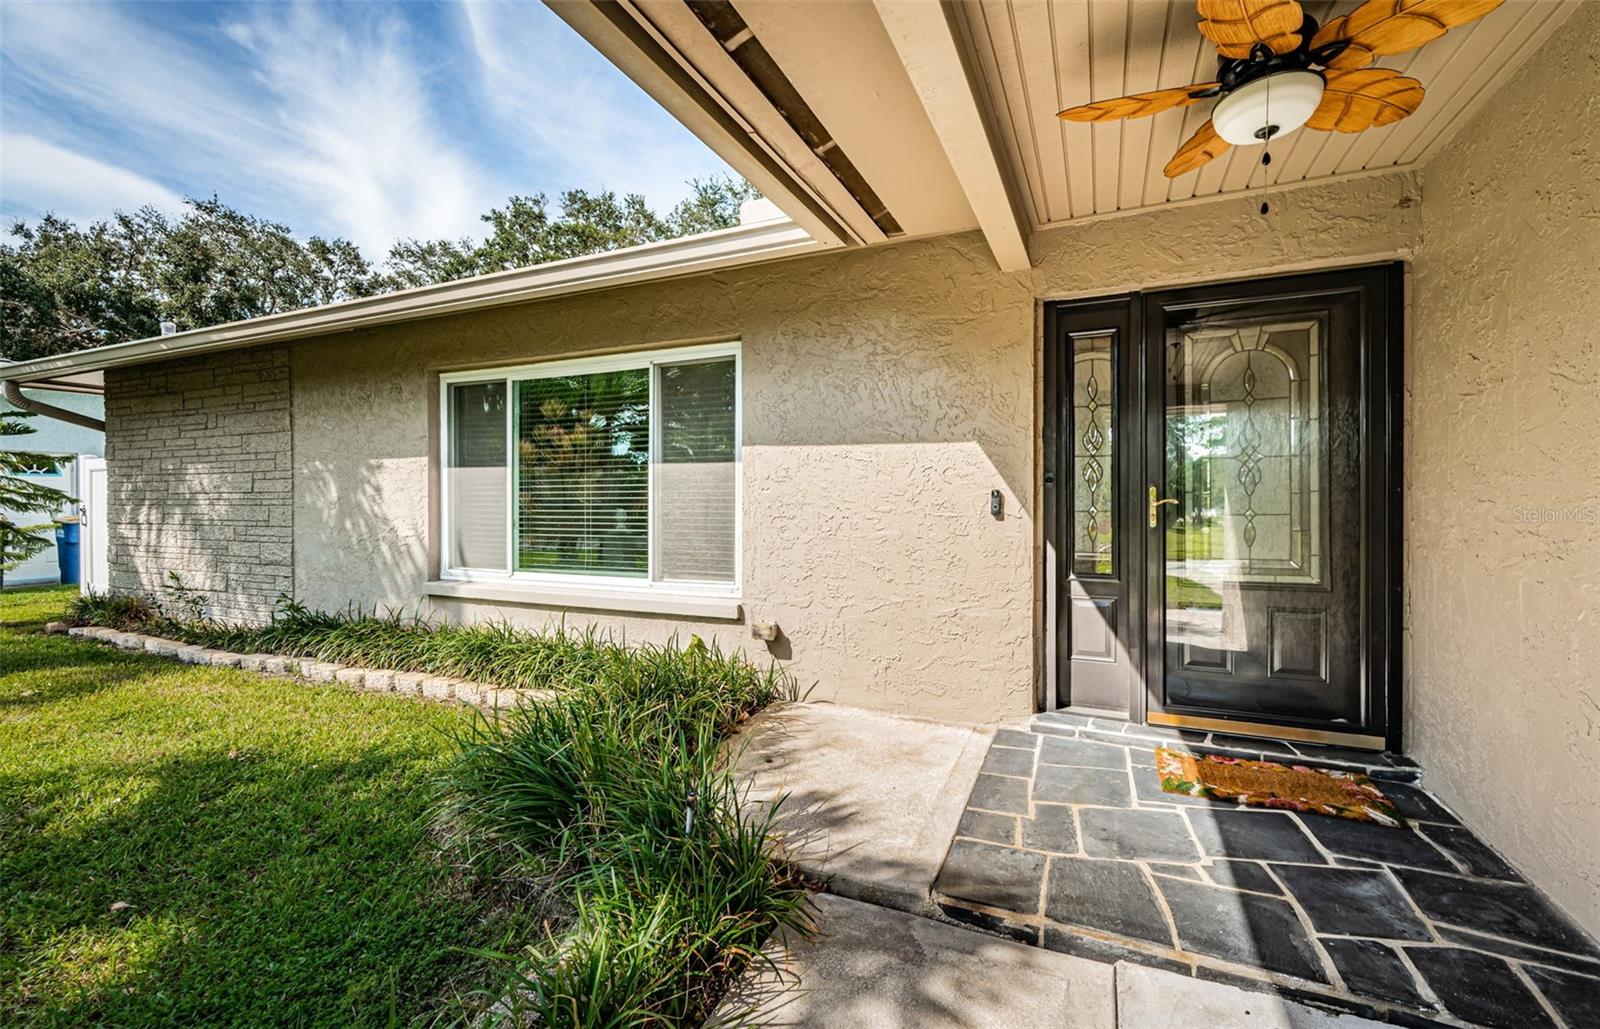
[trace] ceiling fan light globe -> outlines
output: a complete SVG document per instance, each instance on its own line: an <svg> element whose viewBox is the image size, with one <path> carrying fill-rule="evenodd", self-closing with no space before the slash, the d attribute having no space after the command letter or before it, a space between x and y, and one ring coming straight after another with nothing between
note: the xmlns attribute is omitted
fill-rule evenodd
<svg viewBox="0 0 1600 1029"><path fill-rule="evenodd" d="M1322 76L1309 70L1287 70L1256 79L1229 93L1217 102L1212 113L1213 126L1222 139L1233 145L1247 145L1282 136L1303 126L1320 104L1325 86Z"/></svg>

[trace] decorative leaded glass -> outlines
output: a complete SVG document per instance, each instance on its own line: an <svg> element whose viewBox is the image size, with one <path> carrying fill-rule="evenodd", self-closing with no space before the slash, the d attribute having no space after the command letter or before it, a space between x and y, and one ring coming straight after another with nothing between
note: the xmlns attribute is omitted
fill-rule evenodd
<svg viewBox="0 0 1600 1029"><path fill-rule="evenodd" d="M1115 493L1115 457L1113 433L1116 412L1114 371L1115 335L1109 332L1072 337L1072 357L1074 518L1073 535L1073 572L1078 575L1110 575L1114 573L1113 520Z"/></svg>

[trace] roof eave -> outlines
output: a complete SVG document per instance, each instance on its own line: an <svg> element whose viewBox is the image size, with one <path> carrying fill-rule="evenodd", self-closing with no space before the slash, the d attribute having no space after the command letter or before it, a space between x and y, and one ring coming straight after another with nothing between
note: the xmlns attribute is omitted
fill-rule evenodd
<svg viewBox="0 0 1600 1029"><path fill-rule="evenodd" d="M750 265L830 248L786 218L519 269L241 321L0 366L0 378L25 386L54 384L71 377L81 389L85 374L195 354L306 338L393 323L440 316Z"/></svg>

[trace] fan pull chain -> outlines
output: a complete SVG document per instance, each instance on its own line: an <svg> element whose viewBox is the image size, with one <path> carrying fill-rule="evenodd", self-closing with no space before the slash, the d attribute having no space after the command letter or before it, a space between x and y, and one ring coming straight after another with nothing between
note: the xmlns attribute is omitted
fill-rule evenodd
<svg viewBox="0 0 1600 1029"><path fill-rule="evenodd" d="M1271 165L1271 155L1268 146L1264 146L1261 161L1261 166L1265 168ZM1260 214L1264 216L1268 215L1270 210L1270 205L1264 199L1260 206ZM1263 186L1267 185L1264 174L1263 179Z"/></svg>
<svg viewBox="0 0 1600 1029"><path fill-rule="evenodd" d="M1271 164L1270 145L1272 137L1270 133L1263 143L1263 150L1260 165L1264 169ZM1265 109L1266 115L1266 122L1268 126L1272 125L1270 112L1271 98L1271 79L1267 83L1266 105ZM1270 206L1268 201L1263 200L1260 206L1260 213L1264 218L1269 214ZM1263 170L1263 188L1267 185L1265 173Z"/></svg>

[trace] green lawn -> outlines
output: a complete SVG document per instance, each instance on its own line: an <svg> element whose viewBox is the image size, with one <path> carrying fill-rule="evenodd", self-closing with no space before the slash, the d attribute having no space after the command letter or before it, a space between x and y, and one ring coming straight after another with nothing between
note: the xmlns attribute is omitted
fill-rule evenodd
<svg viewBox="0 0 1600 1029"><path fill-rule="evenodd" d="M464 992L485 986L486 968L459 948L509 949L536 932L486 885L445 857L429 829L430 785L453 747L449 735L468 716L463 708L186 665L38 632L46 619L58 616L70 588L0 592L0 1024L337 1025L431 1021Z"/></svg>

